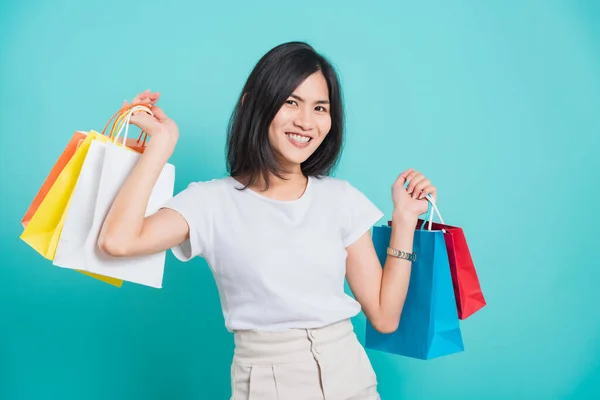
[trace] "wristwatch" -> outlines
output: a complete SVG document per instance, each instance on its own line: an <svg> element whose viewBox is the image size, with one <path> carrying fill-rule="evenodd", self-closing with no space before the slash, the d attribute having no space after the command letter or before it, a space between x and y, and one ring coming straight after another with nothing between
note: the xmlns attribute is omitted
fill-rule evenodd
<svg viewBox="0 0 600 400"><path fill-rule="evenodd" d="M411 253L400 250L391 247L387 247L387 254L397 258L404 259L413 262L416 260L416 253Z"/></svg>

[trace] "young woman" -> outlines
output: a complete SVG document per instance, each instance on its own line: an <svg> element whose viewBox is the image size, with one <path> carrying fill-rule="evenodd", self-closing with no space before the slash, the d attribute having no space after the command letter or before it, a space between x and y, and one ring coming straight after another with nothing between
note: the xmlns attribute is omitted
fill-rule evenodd
<svg viewBox="0 0 600 400"><path fill-rule="evenodd" d="M436 196L436 189L420 172L410 169L402 172L392 187L393 210L390 252L383 269L376 255L369 230L383 215L362 193L346 181L329 176L340 155L344 125L341 89L334 67L306 43L292 42L277 46L262 57L251 73L241 93L230 122L227 144L228 177L202 182L193 182L153 215L144 218L144 209L159 173L173 152L179 135L177 126L156 104L160 94L147 91L135 97L132 104L143 104L151 108L153 116L143 112L135 113L130 121L151 135L151 140L132 173L121 189L105 221L98 242L103 251L114 256L139 256L171 249L176 257L184 262L198 255L206 259L216 279L227 329L234 333L235 348L231 371L232 399L378 399L377 379L365 351L356 338L350 319L362 310L378 332L392 332L397 329L409 282L414 231L418 217L429 209L425 195ZM354 299L344 292L344 277L348 280Z"/></svg>

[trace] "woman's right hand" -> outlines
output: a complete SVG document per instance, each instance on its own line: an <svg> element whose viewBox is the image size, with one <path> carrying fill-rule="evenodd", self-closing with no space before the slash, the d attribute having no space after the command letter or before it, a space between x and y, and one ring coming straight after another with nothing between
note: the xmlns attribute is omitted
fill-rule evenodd
<svg viewBox="0 0 600 400"><path fill-rule="evenodd" d="M160 94L144 91L134 98L131 105L144 105L151 109L153 116L143 111L137 112L132 115L130 122L146 132L151 136L150 142L118 192L104 221L98 240L98 245L102 251L112 256L127 256L131 257L152 254L169 249L189 238L189 226L181 214L168 208L163 208L149 216L144 215L153 189L165 164L173 152L178 136L178 129L175 123L155 104ZM125 100L123 108L130 106Z"/></svg>
<svg viewBox="0 0 600 400"><path fill-rule="evenodd" d="M160 97L160 93L154 93L147 90L137 95L132 101L130 105L145 105L152 111L153 116L143 111L138 111L133 113L130 119L130 123L137 126L148 134L151 138L150 142L148 148L154 143L164 149L169 148L172 152L177 142L179 135L179 130L175 122L167 116L161 108L155 105ZM124 101L123 108L128 107L130 104Z"/></svg>

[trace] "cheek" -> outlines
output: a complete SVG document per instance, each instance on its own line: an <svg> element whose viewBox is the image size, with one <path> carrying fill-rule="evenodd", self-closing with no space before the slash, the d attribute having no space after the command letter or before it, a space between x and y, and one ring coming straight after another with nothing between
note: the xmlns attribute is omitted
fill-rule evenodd
<svg viewBox="0 0 600 400"><path fill-rule="evenodd" d="M271 124L270 129L271 130L275 131L283 129L287 123L290 118L290 112L282 108L275 116Z"/></svg>
<svg viewBox="0 0 600 400"><path fill-rule="evenodd" d="M269 137L272 139L276 138L276 137L278 133L281 129L282 125L281 119L282 119L280 114L277 114L271 123L269 127Z"/></svg>
<svg viewBox="0 0 600 400"><path fill-rule="evenodd" d="M319 121L319 130L320 132L323 136L324 137L328 134L331 129L332 124L331 119L331 117L325 117Z"/></svg>

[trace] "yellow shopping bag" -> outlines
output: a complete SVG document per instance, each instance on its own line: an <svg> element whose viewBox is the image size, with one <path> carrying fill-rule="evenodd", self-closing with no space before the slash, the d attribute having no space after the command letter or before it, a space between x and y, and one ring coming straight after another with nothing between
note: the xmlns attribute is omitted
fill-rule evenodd
<svg viewBox="0 0 600 400"><path fill-rule="evenodd" d="M21 234L20 238L45 258L53 260L65 217L70 198L78 179L83 163L92 140L107 142L110 138L94 131L90 131L60 174L35 213ZM119 287L123 284L121 280L103 276L83 271L77 271Z"/></svg>

